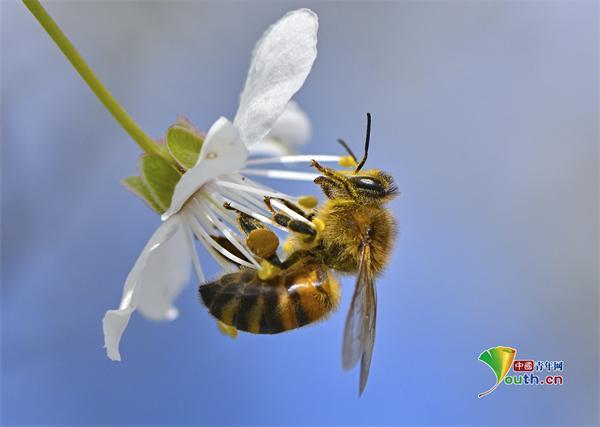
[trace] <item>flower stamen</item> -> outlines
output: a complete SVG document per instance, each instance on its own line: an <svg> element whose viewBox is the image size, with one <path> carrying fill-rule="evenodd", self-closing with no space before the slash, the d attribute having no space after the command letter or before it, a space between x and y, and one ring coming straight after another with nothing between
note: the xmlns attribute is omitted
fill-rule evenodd
<svg viewBox="0 0 600 427"><path fill-rule="evenodd" d="M197 277L200 282L204 282L206 279L199 260L198 254L195 247L192 237L193 236L191 227L188 221L183 222L186 241L189 251L192 256L192 262Z"/></svg>
<svg viewBox="0 0 600 427"><path fill-rule="evenodd" d="M232 201L228 201L232 208L250 216L255 219L264 223L272 226L283 231L288 231L286 228L276 223L276 222L269 218L256 212L254 212L242 205ZM226 203L226 199L222 199L225 201Z"/></svg>
<svg viewBox="0 0 600 427"><path fill-rule="evenodd" d="M243 245L240 242L233 231L233 230L223 224L214 214L206 203L194 197L194 201L198 204L199 208L204 210L211 221L218 229L226 239L242 253L248 260L254 264L256 268L260 268L260 264L256 261L250 251Z"/></svg>
<svg viewBox="0 0 600 427"><path fill-rule="evenodd" d="M254 268L254 265L246 260L244 260L231 253L219 244L208 234L204 228L208 228L206 223L204 221L208 218L203 211L204 215L198 215L199 212L192 212L192 221L191 221L194 233L199 240L202 239L207 243L215 250L228 259L237 264L252 268Z"/></svg>
<svg viewBox="0 0 600 427"><path fill-rule="evenodd" d="M287 155L285 156L269 157L263 158L251 159L247 161L247 165L251 166L264 164L285 163L309 163L312 159L321 162L339 162L342 157L334 155Z"/></svg>
<svg viewBox="0 0 600 427"><path fill-rule="evenodd" d="M240 173L251 176L261 176L276 179L294 180L301 181L312 181L319 176L319 174L307 172L292 171L272 169L243 169Z"/></svg>
<svg viewBox="0 0 600 427"><path fill-rule="evenodd" d="M278 192L265 190L251 185L240 184L233 182L220 179L216 179L215 183L220 186L249 193L257 194L261 196L267 196L275 198L282 198L286 199L287 195Z"/></svg>

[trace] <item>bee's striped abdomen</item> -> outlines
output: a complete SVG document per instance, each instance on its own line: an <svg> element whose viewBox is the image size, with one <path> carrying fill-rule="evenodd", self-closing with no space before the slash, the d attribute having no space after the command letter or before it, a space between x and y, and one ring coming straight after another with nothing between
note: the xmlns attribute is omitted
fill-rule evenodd
<svg viewBox="0 0 600 427"><path fill-rule="evenodd" d="M248 269L235 273L225 275L217 281L201 285L199 289L201 297L211 314L222 322L243 331L264 334L273 334L300 327L319 320L337 308L340 296L339 284L327 268L321 265L300 268L295 268L284 271L272 279L265 281L259 279L255 270Z"/></svg>

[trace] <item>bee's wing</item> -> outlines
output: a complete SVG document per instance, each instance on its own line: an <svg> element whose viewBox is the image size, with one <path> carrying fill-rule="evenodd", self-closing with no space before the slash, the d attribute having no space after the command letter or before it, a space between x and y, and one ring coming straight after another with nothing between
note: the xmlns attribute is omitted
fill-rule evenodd
<svg viewBox="0 0 600 427"><path fill-rule="evenodd" d="M376 324L376 312L377 306L374 279L369 267L370 253L370 245L364 244L359 259L359 266L356 285L350 308L346 320L344 335L342 358L343 369L350 369L355 366L360 358L361 364L360 384L359 393L362 394L367 382L374 344Z"/></svg>
<svg viewBox="0 0 600 427"><path fill-rule="evenodd" d="M367 299L366 302L367 311L368 318L364 320L366 330L365 334L364 351L361 360L360 387L359 392L361 395L364 390L368 379L374 345L376 326L377 305L376 294L373 277L370 274L366 286Z"/></svg>

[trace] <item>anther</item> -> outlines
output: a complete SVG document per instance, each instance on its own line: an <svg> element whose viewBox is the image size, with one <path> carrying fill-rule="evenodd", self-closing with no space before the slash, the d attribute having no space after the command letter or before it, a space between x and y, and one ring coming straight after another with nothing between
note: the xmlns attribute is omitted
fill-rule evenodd
<svg viewBox="0 0 600 427"><path fill-rule="evenodd" d="M318 201L316 197L311 195L309 196L303 196L298 199L298 205L306 209L312 209L316 207L318 203Z"/></svg>
<svg viewBox="0 0 600 427"><path fill-rule="evenodd" d="M357 165L357 163L355 159L350 156L342 156L338 162L341 167L349 167L347 168L356 167Z"/></svg>

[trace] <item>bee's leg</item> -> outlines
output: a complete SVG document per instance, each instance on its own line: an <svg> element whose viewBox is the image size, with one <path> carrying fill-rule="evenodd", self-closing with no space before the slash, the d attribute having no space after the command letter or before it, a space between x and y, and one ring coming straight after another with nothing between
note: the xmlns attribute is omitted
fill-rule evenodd
<svg viewBox="0 0 600 427"><path fill-rule="evenodd" d="M333 180L330 178L323 176L318 176L314 181L315 184L319 185L322 189L326 197L330 199L334 198L334 195L333 190L335 187L339 187L337 183Z"/></svg>
<svg viewBox="0 0 600 427"><path fill-rule="evenodd" d="M260 221L241 211L233 207L227 202L223 204L223 208L236 212L238 215L238 225L241 231L247 236L254 230L259 229L264 229L264 225Z"/></svg>
<svg viewBox="0 0 600 427"><path fill-rule="evenodd" d="M289 268L290 266L294 264L300 260L305 259L306 257L307 252L303 250L297 250L288 256L281 264L280 268L283 269Z"/></svg>
<svg viewBox="0 0 600 427"><path fill-rule="evenodd" d="M273 208L271 200L276 200L282 202L285 206L299 215L309 220L311 220L314 216L314 212L307 213L303 208L292 202L286 199L267 196L264 197L264 202L268 210L273 214L277 214L277 211ZM316 206L316 198L313 196L306 196L301 199L304 199L302 203L306 206L307 205L313 208Z"/></svg>
<svg viewBox="0 0 600 427"><path fill-rule="evenodd" d="M287 226L290 230L304 235L313 238L315 237L317 233L315 229L311 226L302 221L297 220L293 219L290 219Z"/></svg>
<svg viewBox="0 0 600 427"><path fill-rule="evenodd" d="M310 221L314 218L314 214L306 214L300 207L289 201L284 199L276 198L265 196L264 201L268 209L272 214L272 219L280 225L287 228L291 231L306 235L311 241L315 237L317 233L314 225L311 225L304 221L294 219L284 213L279 212L270 204L272 199L280 201L291 210Z"/></svg>
<svg viewBox="0 0 600 427"><path fill-rule="evenodd" d="M343 187L350 197L354 199L358 198L358 194L354 187L350 184L346 176L333 169L327 168L323 166L313 159L311 162L311 166L315 168L324 175L332 181L339 186ZM320 178L316 178L315 182L317 182L316 180Z"/></svg>
<svg viewBox="0 0 600 427"><path fill-rule="evenodd" d="M285 214L277 212L272 217L275 222L291 231L313 237L317 234L313 227L302 221L293 219Z"/></svg>
<svg viewBox="0 0 600 427"><path fill-rule="evenodd" d="M269 279L275 276L279 270L283 268L283 264L277 254L277 250L279 246L279 240L277 236L272 230L265 228L252 230L247 236L246 241L246 245L258 258L262 259L261 263L261 267L258 271L258 277L263 280Z"/></svg>
<svg viewBox="0 0 600 427"><path fill-rule="evenodd" d="M246 236L246 245L250 251L258 257L279 268L282 264L276 252L279 245L279 240L276 234L272 231L264 226L260 221L233 207L228 202L223 205L226 209L238 212L238 224L240 228Z"/></svg>
<svg viewBox="0 0 600 427"><path fill-rule="evenodd" d="M216 320L216 324L218 329L222 334L231 338L234 339L237 337L238 333L237 329L235 327L228 325L224 323L219 320Z"/></svg>
<svg viewBox="0 0 600 427"><path fill-rule="evenodd" d="M263 260L262 267L258 272L260 279L267 279L273 276L278 269L284 269L288 265L292 265L288 262L282 262L276 252L279 245L279 240L276 234L271 230L265 227L261 222L231 206L228 202L223 205L226 209L238 212L238 223L243 232L246 234L246 245L251 252ZM293 220L284 214L276 213L271 206L270 211L274 212L273 219L279 224L293 231L308 233L315 232L307 224L301 221ZM311 231L306 231L307 227Z"/></svg>

